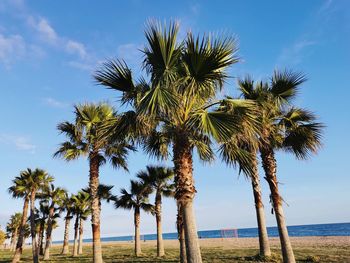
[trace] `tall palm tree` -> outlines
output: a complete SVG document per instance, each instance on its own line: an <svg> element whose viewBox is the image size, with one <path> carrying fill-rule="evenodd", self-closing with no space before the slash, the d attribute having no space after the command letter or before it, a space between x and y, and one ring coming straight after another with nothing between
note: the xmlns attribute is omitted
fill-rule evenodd
<svg viewBox="0 0 350 263"><path fill-rule="evenodd" d="M20 175L13 180L13 186L9 187L9 192L15 197L20 197L25 199L24 204L22 216L22 220L20 234L17 242L16 251L12 262L18 262L20 259L22 253L22 249L25 231L24 227L26 223L28 210L28 205L30 201L31 213L30 219L31 225L32 246L33 260L34 262L38 262L38 254L36 238L35 221L35 200L37 191L47 186L47 184L53 181L53 177L49 176L44 170L38 169L32 170L28 168L28 169L21 172Z"/></svg>
<svg viewBox="0 0 350 263"><path fill-rule="evenodd" d="M16 243L18 236L21 224L22 213L16 213L12 215L11 215L10 219L6 226L6 231L11 240L10 243L10 251L14 251L15 249Z"/></svg>
<svg viewBox="0 0 350 263"><path fill-rule="evenodd" d="M130 104L134 109L125 113L119 125L115 125L114 134L133 133L137 135L141 134L144 140L145 150L151 155L168 157L168 146L172 146L172 151L175 170L176 192L175 197L181 204L184 222L188 262L202 262L193 209L193 201L196 191L193 179L193 163L192 159L193 151L196 148L201 159L205 161L213 161L214 155L211 147L212 139L220 141L229 139L230 134L240 129L241 118L252 118L253 116L243 112L248 112L252 103L246 101L229 99L221 100L215 100L227 77L227 68L238 61L236 54L237 49L234 39L227 37L196 37L189 33L183 42L177 42L178 24L172 23L167 29L156 23L151 23L145 32L148 44L143 50L144 56L143 66L150 78L150 84L143 80L137 84L133 79L131 71L124 61L108 61L96 72L94 76L98 83L122 92L122 102ZM221 110L222 103L229 104L242 114L233 116ZM141 133L153 128L153 132L146 135Z"/></svg>
<svg viewBox="0 0 350 263"><path fill-rule="evenodd" d="M50 202L49 209L49 213L47 221L46 238L44 256L44 260L49 260L50 256L50 250L52 239L52 230L53 232L55 218L59 217L60 211L64 197L66 194L66 190L62 188L58 187L55 187L52 183L49 188L47 190L44 195L46 199ZM54 212L59 211L56 213Z"/></svg>
<svg viewBox="0 0 350 263"><path fill-rule="evenodd" d="M99 180L99 167L109 160L113 167L127 169L126 157L129 151L135 149L122 138L115 138L112 142L104 128L112 122L115 123L119 121L113 108L105 103L98 104L84 104L75 106L75 123L63 122L58 125L58 130L63 133L68 137L69 141L64 142L54 156L60 156L69 161L76 159L82 156L87 156L89 161L90 171L90 175L89 186L91 190L92 227L93 239L93 263L103 263L100 236L100 202L98 194Z"/></svg>
<svg viewBox="0 0 350 263"><path fill-rule="evenodd" d="M257 154L259 142L259 138L257 133L251 133L249 129L246 134L244 128L240 133L233 135L231 139L221 144L219 150L223 161L229 165L238 166L240 172L242 171L251 181L254 199L257 220L259 241L259 255L262 257L267 257L271 256L271 251L268 238L265 216L260 180L258 169L258 165Z"/></svg>
<svg viewBox="0 0 350 263"><path fill-rule="evenodd" d="M183 213L181 209L181 203L178 202L177 205L177 211L176 226L178 234L178 238L180 247L180 263L187 263L186 248L185 239L185 235L183 217Z"/></svg>
<svg viewBox="0 0 350 263"><path fill-rule="evenodd" d="M142 252L141 253L140 234L140 213L141 209L147 212L151 212L153 209L153 205L149 204L148 197L152 190L149 186L141 182L137 181L131 180L130 193L125 188L121 189L121 195L116 199L115 206L117 208L121 208L129 210L134 210L134 216L135 238L135 246L134 251L136 256L140 256Z"/></svg>
<svg viewBox="0 0 350 263"><path fill-rule="evenodd" d="M261 131L259 139L259 149L263 168L265 172L265 178L268 182L271 194L271 200L278 227L283 258L283 262L295 262L295 258L289 238L282 205L283 201L278 189L277 170L277 163L275 157L275 150L282 150L293 153L299 159L305 159L312 153L316 153L321 144L321 136L323 124L316 122L316 116L307 110L291 107L291 103L296 96L300 86L306 79L303 74L290 71L275 71L270 81L265 83L261 82L254 85L254 82L250 77L240 82L240 89L244 98L249 99L253 99L257 102L259 110L258 116L261 127Z"/></svg>
<svg viewBox="0 0 350 263"><path fill-rule="evenodd" d="M174 195L174 184L170 183L170 180L174 177L174 173L173 169L165 167L159 166L147 166L146 170L140 171L136 176L141 179L143 183L150 186L155 193L155 198L154 211L156 219L157 233L157 256L160 257L164 256L164 247L162 235L162 225L161 221L162 217L162 196L169 197Z"/></svg>
<svg viewBox="0 0 350 263"><path fill-rule="evenodd" d="M64 238L63 245L62 249L61 254L68 254L69 252L69 234L70 222L73 217L73 210L74 206L73 195L70 195L70 197L67 193L64 197L62 209L66 211L66 216L64 217L65 223Z"/></svg>

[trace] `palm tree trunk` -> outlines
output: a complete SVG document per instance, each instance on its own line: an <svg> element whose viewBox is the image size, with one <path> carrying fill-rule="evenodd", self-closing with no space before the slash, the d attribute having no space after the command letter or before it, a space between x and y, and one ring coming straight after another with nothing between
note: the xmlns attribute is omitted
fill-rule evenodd
<svg viewBox="0 0 350 263"><path fill-rule="evenodd" d="M36 191L32 191L31 193L30 208L30 223L31 227L32 245L32 249L33 261L34 263L38 263L39 261L38 256L39 258L38 251L36 237L35 215L35 199Z"/></svg>
<svg viewBox="0 0 350 263"><path fill-rule="evenodd" d="M25 230L25 226L27 219L28 209L29 201L29 197L26 197L24 202L22 215L20 228L19 230L19 234L15 252L12 262L12 263L16 263L20 261L21 255L23 250L23 246Z"/></svg>
<svg viewBox="0 0 350 263"><path fill-rule="evenodd" d="M15 249L17 238L18 232L18 228L16 228L12 234L10 247L10 251L14 251Z"/></svg>
<svg viewBox="0 0 350 263"><path fill-rule="evenodd" d="M102 263L103 261L102 256L102 252L100 236L100 199L98 194L99 180L99 162L98 158L97 153L94 152L89 155L90 165L90 180L89 185L91 193L91 208L92 212L91 217L92 226L93 240L93 263Z"/></svg>
<svg viewBox="0 0 350 263"><path fill-rule="evenodd" d="M193 208L193 201L196 191L194 185L193 175L192 173L193 169L192 150L188 141L183 138L187 138L185 134L181 134L177 139L174 144L174 158L175 174L176 190L175 197L181 205L183 213L184 226L186 246L186 254L188 263L201 263L202 261L200 248L198 238L197 230Z"/></svg>
<svg viewBox="0 0 350 263"><path fill-rule="evenodd" d="M165 255L164 248L162 233L161 211L162 199L161 193L157 192L156 195L155 208L155 212L157 231L157 256L160 257L164 256Z"/></svg>
<svg viewBox="0 0 350 263"><path fill-rule="evenodd" d="M63 246L61 254L68 254L69 252L69 233L70 219L71 221L70 215L70 211L67 211L67 213L65 219L65 226L64 237Z"/></svg>
<svg viewBox="0 0 350 263"><path fill-rule="evenodd" d="M276 168L277 166L273 150L267 147L267 148L261 150L261 154L262 162L266 177L265 178L270 186L272 204L274 209L276 219L278 228L281 246L283 259L283 263L295 263L295 259L294 254L289 237L287 227L285 221L283 209L282 204L282 199L279 193L278 187L278 183L276 173Z"/></svg>
<svg viewBox="0 0 350 263"><path fill-rule="evenodd" d="M181 206L178 202L177 209L178 207L177 218L177 224L178 238L180 245L180 263L187 263L186 252L185 235L184 231L183 218L182 214L183 214L181 207Z"/></svg>
<svg viewBox="0 0 350 263"><path fill-rule="evenodd" d="M271 252L268 237L265 218L264 206L263 206L260 182L258 170L258 165L256 157L256 154L254 154L253 175L252 173L251 179L252 185L255 204L256 212L258 227L259 239L260 255L266 257L271 256Z"/></svg>
<svg viewBox="0 0 350 263"><path fill-rule="evenodd" d="M50 256L50 250L52 238L53 217L54 213L54 203L52 203L50 207L48 221L47 225L46 238L44 256L43 260L49 260Z"/></svg>
<svg viewBox="0 0 350 263"><path fill-rule="evenodd" d="M135 246L134 250L136 257L141 256L141 251L140 234L140 208L138 207L135 208L134 217L135 235Z"/></svg>
<svg viewBox="0 0 350 263"><path fill-rule="evenodd" d="M39 254L42 255L44 254L44 233L45 223L45 219L43 219L40 226L40 230L39 245L40 249Z"/></svg>
<svg viewBox="0 0 350 263"><path fill-rule="evenodd" d="M79 235L78 253L79 254L83 254L83 227L84 221L81 217L80 219Z"/></svg>
<svg viewBox="0 0 350 263"><path fill-rule="evenodd" d="M79 216L77 213L74 226L74 238L73 253L73 257L77 256L78 254L78 236L79 220Z"/></svg>

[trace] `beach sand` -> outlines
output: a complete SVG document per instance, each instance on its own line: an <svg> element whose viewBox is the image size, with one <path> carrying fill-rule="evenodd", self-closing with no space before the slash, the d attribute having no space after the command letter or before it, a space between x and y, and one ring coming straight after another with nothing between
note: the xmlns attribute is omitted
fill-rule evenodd
<svg viewBox="0 0 350 263"><path fill-rule="evenodd" d="M298 247L314 247L339 246L349 246L350 250L350 236L326 236L322 237L318 236L312 236L308 237L290 237L293 246ZM258 248L259 246L258 238L209 238L207 239L199 239L201 247L214 248L230 249L249 248ZM165 246L169 248L174 248L179 246L178 240L164 240ZM101 243L104 245L129 245L133 242L119 241L113 241L111 242L107 242ZM156 240L149 240L147 241L142 241L140 246L151 247L156 247ZM280 247L280 243L279 238L275 237L273 238L269 238L271 247Z"/></svg>

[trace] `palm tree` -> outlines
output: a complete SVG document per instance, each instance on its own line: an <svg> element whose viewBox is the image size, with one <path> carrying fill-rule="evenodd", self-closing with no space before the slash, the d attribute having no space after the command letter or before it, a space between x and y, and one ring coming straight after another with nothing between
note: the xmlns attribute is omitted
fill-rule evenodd
<svg viewBox="0 0 350 263"><path fill-rule="evenodd" d="M32 170L28 168L28 169L21 172L20 175L13 180L13 186L10 187L9 190L13 197L20 197L25 199L24 204L21 223L21 228L19 237L17 242L16 251L12 262L18 262L20 259L22 253L22 249L25 231L24 227L26 223L28 210L28 205L30 201L31 213L30 219L31 225L32 246L33 260L34 262L38 262L38 254L36 238L35 221L35 200L37 191L41 189L46 187L49 182L53 181L53 177L49 176L44 170L38 169Z"/></svg>
<svg viewBox="0 0 350 263"><path fill-rule="evenodd" d="M244 128L240 133L233 135L229 141L222 143L219 149L222 160L229 165L235 166L239 165L239 170L243 172L251 181L254 199L257 220L259 241L259 255L262 257L267 257L271 256L271 252L267 232L264 208L262 197L261 187L258 169L258 164L257 155L259 140L257 133L250 133L250 129L248 127L247 133Z"/></svg>
<svg viewBox="0 0 350 263"><path fill-rule="evenodd" d="M316 153L321 144L321 134L323 125L316 121L316 116L307 110L291 107L290 104L295 97L300 86L306 79L303 74L290 71L275 71L269 83L259 83L254 86L254 81L248 78L240 82L240 89L244 98L256 100L259 110L259 120L261 127L261 131L259 139L259 149L263 168L265 172L265 178L269 184L271 195L271 200L278 227L283 258L283 262L295 262L294 254L290 242L282 205L283 200L279 192L277 176L277 163L275 157L275 151L280 149L292 153L299 159L305 159L312 153Z"/></svg>
<svg viewBox="0 0 350 263"><path fill-rule="evenodd" d="M49 209L49 213L47 221L46 238L44 256L44 260L48 260L50 256L50 250L52 239L52 231L54 226L54 222L55 218L59 217L60 211L59 211L67 191L62 188L58 187L55 187L52 183L49 188L47 190L44 195L46 199L50 202ZM58 211L58 213L54 212Z"/></svg>
<svg viewBox="0 0 350 263"><path fill-rule="evenodd" d="M63 245L62 249L61 254L68 254L69 252L69 232L70 222L73 217L73 205L74 207L73 195L69 196L68 195L68 194L64 196L63 205L62 209L66 211L66 215L64 219L65 221L65 225L64 238Z"/></svg>
<svg viewBox="0 0 350 263"><path fill-rule="evenodd" d="M193 151L196 148L200 158L204 161L213 161L214 155L211 147L212 139L220 141L229 139L230 134L240 130L241 118L250 118L254 116L243 113L248 112L252 103L246 101L229 99L221 100L216 100L217 94L222 88L227 76L226 71L229 66L237 62L235 41L229 37L194 37L190 32L182 43L177 41L178 25L172 22L168 29L152 22L145 32L148 44L144 49L144 61L143 66L150 78L150 84L143 80L138 83L134 82L131 71L124 61L108 61L94 74L97 82L108 87L122 92L122 102L130 104L134 109L125 113L119 125L115 125L114 131L116 135L130 133L136 136L141 133L145 150L151 155L161 156L165 159L168 155L168 147L172 145L172 151L175 170L176 192L175 197L182 207L185 230L188 263L201 262L201 257L193 209L193 201L196 191L193 179L193 163L192 159ZM242 114L233 115L228 114L221 109L223 103L230 105ZM147 132L153 127L153 132L145 135L141 132Z"/></svg>
<svg viewBox="0 0 350 263"><path fill-rule="evenodd" d="M156 219L157 233L157 256L160 257L164 256L164 247L162 235L162 226L161 222L162 214L162 196L170 197L174 195L174 185L169 182L174 176L173 169L160 166L147 166L146 170L138 172L137 177L141 179L143 184L150 186L155 193L155 198L154 211Z"/></svg>
<svg viewBox="0 0 350 263"><path fill-rule="evenodd" d="M151 212L153 210L153 206L148 202L148 197L152 190L149 186L141 182L137 181L131 180L130 193L124 188L120 190L121 194L117 199L115 203L115 208L121 208L129 210L134 209L134 216L135 238L135 249L134 251L136 256L141 256L140 231L140 211L141 209L147 212Z"/></svg>
<svg viewBox="0 0 350 263"><path fill-rule="evenodd" d="M181 203L178 202L177 205L177 211L176 226L178 234L178 238L180 247L180 263L187 263L186 248L185 239L185 235L183 217L183 213L181 209Z"/></svg>
<svg viewBox="0 0 350 263"><path fill-rule="evenodd" d="M108 135L104 132L106 126L119 121L113 108L105 103L98 104L86 104L75 106L75 123L63 122L58 125L58 130L69 138L69 141L62 143L60 148L55 154L55 156L60 156L69 161L76 159L82 156L88 156L90 168L90 175L89 186L91 190L92 227L93 239L93 263L103 263L100 236L100 202L98 194L99 180L99 167L109 160L113 167L127 169L126 158L129 150L135 149L122 138L115 139L111 141Z"/></svg>
<svg viewBox="0 0 350 263"><path fill-rule="evenodd" d="M42 200L41 202L40 200L39 206L37 219L39 226L38 241L38 245L39 255L44 255L44 235L47 224L47 219L49 215L49 205L48 200Z"/></svg>
<svg viewBox="0 0 350 263"><path fill-rule="evenodd" d="M10 244L10 251L14 251L15 249L16 243L18 236L21 223L22 214L20 213L16 213L12 215L11 215L10 219L6 226L6 231L11 239Z"/></svg>
<svg viewBox="0 0 350 263"><path fill-rule="evenodd" d="M78 194L73 197L75 213L77 214L78 221L78 225L74 227L80 228L79 229L79 239L78 248L75 243L75 246L74 251L74 255L72 256L76 256L78 254L82 254L83 252L83 224L91 212L91 210L90 206L91 202L89 193L83 191L79 191Z"/></svg>

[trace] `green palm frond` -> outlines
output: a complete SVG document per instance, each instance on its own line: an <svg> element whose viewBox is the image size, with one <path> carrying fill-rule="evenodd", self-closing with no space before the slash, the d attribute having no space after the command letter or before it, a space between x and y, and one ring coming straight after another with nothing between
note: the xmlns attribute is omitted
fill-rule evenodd
<svg viewBox="0 0 350 263"><path fill-rule="evenodd" d="M306 110L295 108L291 108L283 117L280 122L280 124L285 134L284 139L282 144L282 148L286 151L294 153L298 159L304 159L308 158L311 153L315 153L321 146L322 132L324 125L315 121L317 117L312 113Z"/></svg>
<svg viewBox="0 0 350 263"><path fill-rule="evenodd" d="M169 154L169 153L168 149L170 144L170 140L166 133L160 132L154 130L145 138L144 139L142 145L144 151L152 157L154 157L160 160L164 160L168 158Z"/></svg>
<svg viewBox="0 0 350 263"><path fill-rule="evenodd" d="M182 58L187 78L185 89L187 94L191 94L196 93L207 98L213 96L215 93L216 89L221 89L227 76L226 71L227 67L239 61L235 55L237 49L236 44L234 39L230 37L224 38L218 38L213 40L209 37L195 37L189 32L185 42L185 46Z"/></svg>
<svg viewBox="0 0 350 263"><path fill-rule="evenodd" d="M102 64L101 68L95 72L94 77L98 84L104 85L108 88L120 91L127 93L131 93L134 92L135 88L131 70L124 61L120 60L108 60Z"/></svg>
<svg viewBox="0 0 350 263"><path fill-rule="evenodd" d="M288 102L293 99L294 99L297 94L300 85L306 81L306 78L304 74L300 72L294 72L290 70L278 71L276 70L273 75L271 79L271 86L269 90L271 94L275 97L277 102L281 104Z"/></svg>
<svg viewBox="0 0 350 263"><path fill-rule="evenodd" d="M166 113L179 106L179 98L176 94L172 92L167 88L160 85L156 85L149 90L140 101L138 106L138 110L143 114L149 114L153 115L157 113Z"/></svg>
<svg viewBox="0 0 350 263"><path fill-rule="evenodd" d="M179 28L177 22L171 22L168 27L154 21L150 21L147 26L145 34L148 44L144 49L144 63L143 61L144 68L151 77L152 84L156 86L161 82L164 83L169 83L175 81L178 74L179 61L181 57L181 44L177 44L177 36Z"/></svg>

